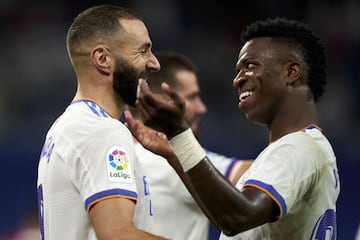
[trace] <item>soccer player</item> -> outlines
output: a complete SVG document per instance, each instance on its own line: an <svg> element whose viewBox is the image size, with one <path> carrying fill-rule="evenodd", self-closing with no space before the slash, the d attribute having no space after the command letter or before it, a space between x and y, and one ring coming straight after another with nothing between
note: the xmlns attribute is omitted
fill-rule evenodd
<svg viewBox="0 0 360 240"><path fill-rule="evenodd" d="M160 70L159 62L152 52L152 43L147 29L141 17L129 9L110 5L100 5L85 10L76 17L68 30L67 39L68 52L77 77L77 90L72 102L53 124L47 134L39 162L37 187L38 191L41 233L41 239L59 239L63 240L98 239L164 239L150 234L152 217L151 201L147 179L135 153L133 138L130 132L119 120L126 104L135 105L138 77L148 78L151 72Z"/></svg>
<svg viewBox="0 0 360 240"><path fill-rule="evenodd" d="M269 129L269 145L260 153L251 166L239 180L235 187L224 178L211 163L206 153L195 138L184 117L184 101L174 90L164 83L161 88L171 97L169 102L158 97L151 92L145 80L140 81L137 105L141 111L144 123L166 134L167 139L156 131L145 127L139 122L134 120L129 112L125 114L129 128L144 146L165 157L177 172L203 210L211 220L222 232L220 239L336 239L336 203L340 190L340 186L335 154L331 145L321 130L317 117L316 103L323 93L326 80L326 64L325 50L318 36L305 23L281 18L276 18L251 23L242 34L244 43L240 51L236 65L237 72L232 85L238 90L239 100L239 107L245 114L248 120L264 125Z"/></svg>
<svg viewBox="0 0 360 240"><path fill-rule="evenodd" d="M137 142L136 147L136 151L139 157L141 163L145 169L151 169L146 172L151 189L152 203L154 211L154 228L153 233L172 239L181 240L206 240L209 236L209 221L198 206L174 170L162 157L151 152ZM152 74L149 81L154 92L166 97L166 96L161 90L161 84L164 80L171 86L178 91L179 95L183 97L185 102L185 118L195 135L198 137L198 126L201 116L206 113L207 109L200 96L200 89L198 83L195 67L189 59L183 55L172 52L160 52L155 54L161 66L161 70ZM230 158L223 155L206 150L207 154L215 167L231 181L235 183L239 177L250 165L252 161L239 161L235 158ZM212 238L218 237L219 233L215 228L211 228L210 234ZM132 107L131 111L135 116L136 110Z"/></svg>

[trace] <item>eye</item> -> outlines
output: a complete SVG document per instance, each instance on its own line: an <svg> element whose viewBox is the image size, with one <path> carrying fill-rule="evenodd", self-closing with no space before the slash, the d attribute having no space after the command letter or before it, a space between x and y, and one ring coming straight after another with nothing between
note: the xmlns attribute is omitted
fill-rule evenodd
<svg viewBox="0 0 360 240"><path fill-rule="evenodd" d="M249 69L253 69L256 65L254 63L248 62L246 64L246 68Z"/></svg>
<svg viewBox="0 0 360 240"><path fill-rule="evenodd" d="M143 49L139 52L143 55L146 55L150 53L151 52L151 48L149 47L147 47Z"/></svg>

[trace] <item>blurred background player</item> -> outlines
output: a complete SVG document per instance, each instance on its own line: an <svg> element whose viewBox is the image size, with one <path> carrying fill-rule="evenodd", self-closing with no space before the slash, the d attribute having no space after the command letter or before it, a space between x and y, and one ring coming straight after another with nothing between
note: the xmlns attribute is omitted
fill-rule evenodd
<svg viewBox="0 0 360 240"><path fill-rule="evenodd" d="M152 204L154 211L154 234L155 234L178 240L195 240L218 239L220 232L211 224L208 219L202 212L174 170L164 158L149 151L137 142L136 147L136 151L142 164L146 168L149 183L151 188ZM199 131L198 127L201 116L206 113L207 109L200 96L200 90L197 77L196 68L188 58L181 54L173 52L159 52L155 54L161 66L160 71L152 73L149 83L153 91L165 97L166 96L161 90L161 83L166 82L175 89L185 100L185 119L195 134L199 139ZM217 168L223 174L231 181L235 183L242 174L250 165L253 161L241 161L235 158L230 158L220 154L207 150L207 153L213 163ZM130 108L131 112L136 115L136 109Z"/></svg>

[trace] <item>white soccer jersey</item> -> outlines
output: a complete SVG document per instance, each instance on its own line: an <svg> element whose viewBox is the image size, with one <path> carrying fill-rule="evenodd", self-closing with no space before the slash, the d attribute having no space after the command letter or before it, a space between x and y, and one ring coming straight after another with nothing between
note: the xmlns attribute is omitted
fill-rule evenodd
<svg viewBox="0 0 360 240"><path fill-rule="evenodd" d="M280 210L280 215L278 220L241 233L233 237L228 237L222 233L220 239L224 239L281 240L295 239L300 240L319 240L336 239L336 202L339 194L340 188L336 159L331 146L326 138L316 126L310 126L307 129L289 134L270 144L258 157L246 173L242 176L237 184L237 188L240 189L249 186L257 188L268 194L277 204Z"/></svg>
<svg viewBox="0 0 360 240"><path fill-rule="evenodd" d="M147 180L135 153L133 139L128 129L119 121L109 116L106 112L93 102L82 100L72 103L50 128L42 151L38 169L38 189L39 207L41 215L41 229L42 239L65 240L96 239L95 232L91 224L88 212L91 206L102 200L115 197L126 198L136 201L134 219L134 223L137 227L146 231L151 231L152 212ZM121 218L112 224L121 225Z"/></svg>
<svg viewBox="0 0 360 240"><path fill-rule="evenodd" d="M166 159L147 150L137 142L135 148L141 163L145 170L151 190L152 204L154 213L153 224L153 229L152 233L176 240L204 240L208 239L209 221L198 206L172 167L168 163ZM221 172L227 176L232 172L231 170L239 166L239 162L234 159L210 152L206 152L211 161Z"/></svg>

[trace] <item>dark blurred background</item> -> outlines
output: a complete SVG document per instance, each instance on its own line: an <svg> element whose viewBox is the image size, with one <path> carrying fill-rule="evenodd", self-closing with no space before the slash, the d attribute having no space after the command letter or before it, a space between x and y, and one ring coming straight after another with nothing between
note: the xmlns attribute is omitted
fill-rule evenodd
<svg viewBox="0 0 360 240"><path fill-rule="evenodd" d="M202 96L208 107L208 112L201 122L201 129L203 145L211 150L242 158L254 158L267 145L268 134L266 129L248 122L239 109L236 91L232 87L232 81L235 74L235 65L240 48L240 33L244 26L255 20L278 16L302 20L310 24L320 34L326 45L328 53L328 83L326 92L319 104L320 126L333 144L338 161L339 172L341 180L341 192L338 204L338 239L354 239L360 220L359 174L360 166L359 138L360 134L360 109L358 103L360 99L360 62L358 58L360 51L360 2L356 0L331 1L311 0L287 1L283 0L267 1L173 1L169 0L97 1L43 0L1 0L0 5L0 142L0 235L17 230L37 209L36 181L37 173L37 164L46 131L54 120L71 101L76 89L76 79L66 51L65 41L67 29L75 16L85 8L101 3L117 4L132 8L143 16L150 32L155 51L178 51L190 57L198 67Z"/></svg>

